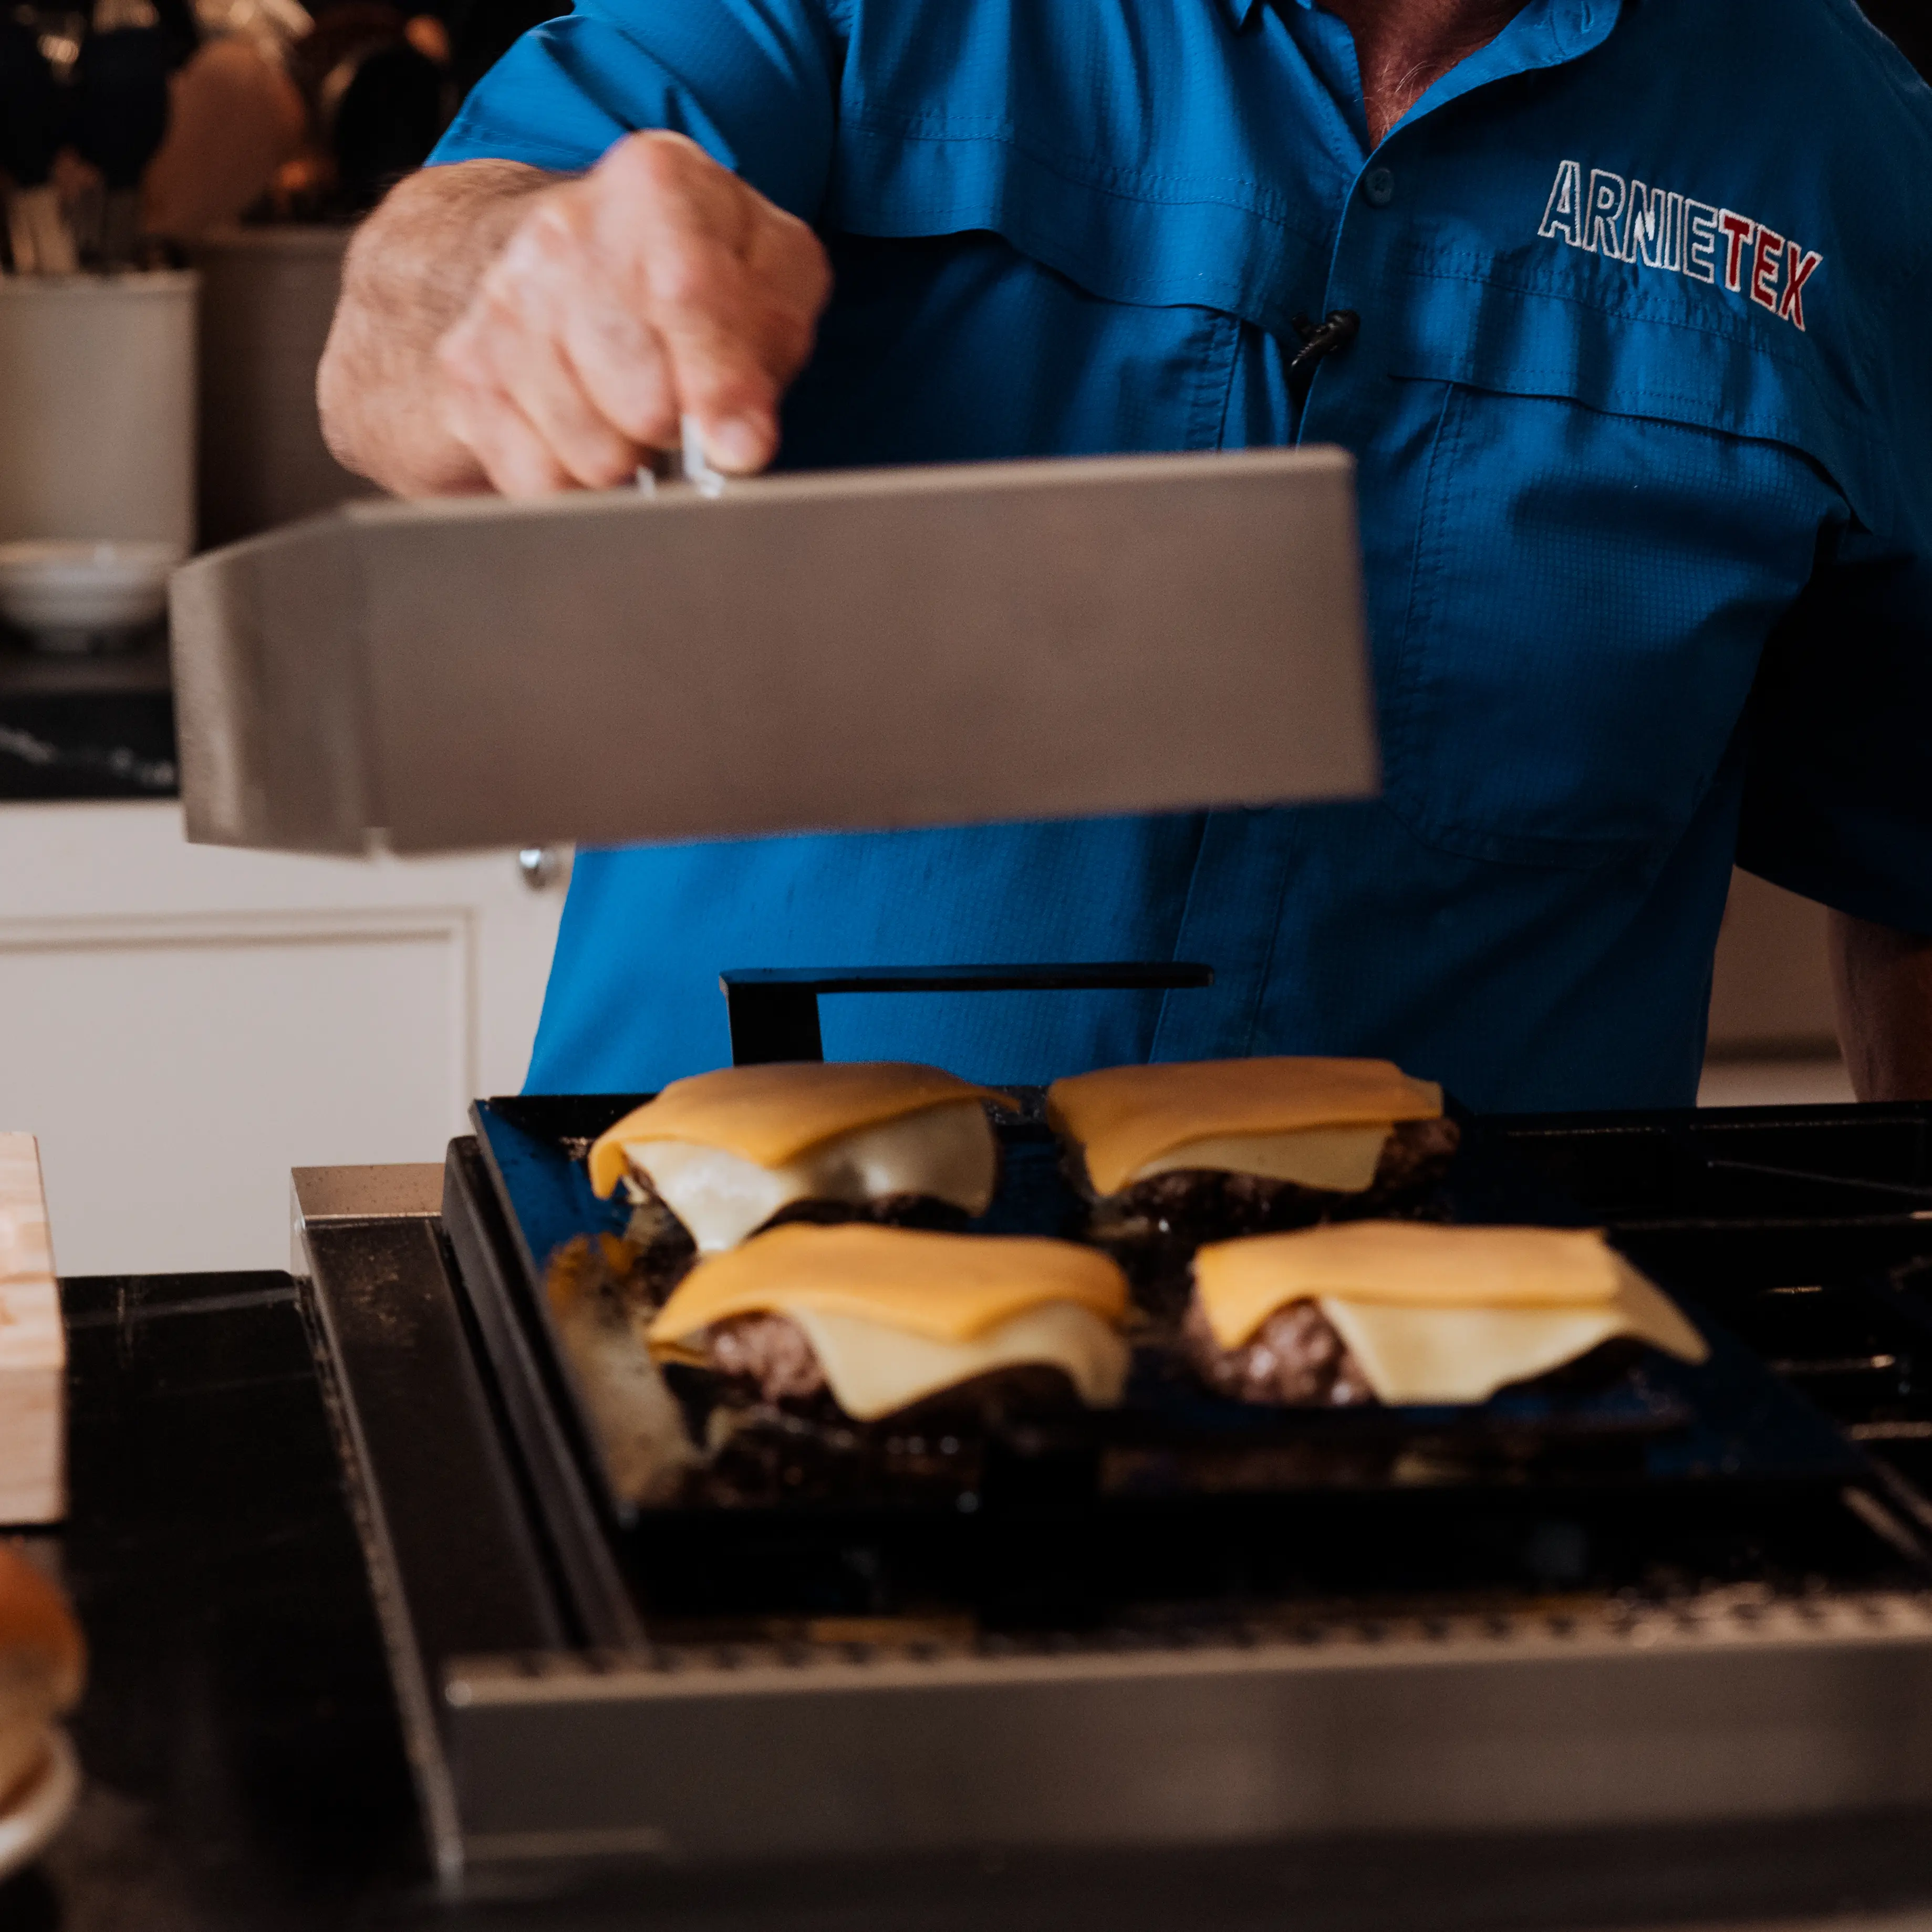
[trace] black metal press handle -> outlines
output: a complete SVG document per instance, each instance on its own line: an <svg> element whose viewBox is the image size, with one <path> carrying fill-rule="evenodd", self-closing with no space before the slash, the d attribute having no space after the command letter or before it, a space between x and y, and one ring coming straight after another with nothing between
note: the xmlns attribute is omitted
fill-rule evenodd
<svg viewBox="0 0 1932 1932"><path fill-rule="evenodd" d="M727 1001L734 1065L824 1059L818 998L826 993L911 993L1032 991L1178 990L1207 988L1214 983L1214 969L1207 964L1179 962L1104 962L1101 963L901 968L738 969L721 973L720 985Z"/></svg>

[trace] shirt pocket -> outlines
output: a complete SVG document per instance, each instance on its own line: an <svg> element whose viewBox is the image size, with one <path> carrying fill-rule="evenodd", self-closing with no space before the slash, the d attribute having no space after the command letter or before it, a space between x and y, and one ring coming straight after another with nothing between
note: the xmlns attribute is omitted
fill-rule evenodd
<svg viewBox="0 0 1932 1932"><path fill-rule="evenodd" d="M1520 314L1486 353L1416 343L1400 352L1390 373L1422 390L1436 423L1414 505L1409 578L1397 634L1378 665L1387 802L1424 841L1460 855L1504 862L1572 868L1665 858L1707 794L1743 713L1767 636L1810 578L1822 531L1853 514L1832 471L1844 465L1840 440L1816 398L1748 344L1717 338L1664 339L1643 325L1563 303L1540 316ZM1481 340L1480 326L1441 342Z"/></svg>
<svg viewBox="0 0 1932 1932"><path fill-rule="evenodd" d="M857 412L888 459L1208 449L1220 444L1244 320L1286 328L1286 295L1309 244L1232 187L1217 201L1130 169L1055 158L1023 130L926 126L882 116L848 121L821 219L838 282L799 410L801 434L832 405Z"/></svg>

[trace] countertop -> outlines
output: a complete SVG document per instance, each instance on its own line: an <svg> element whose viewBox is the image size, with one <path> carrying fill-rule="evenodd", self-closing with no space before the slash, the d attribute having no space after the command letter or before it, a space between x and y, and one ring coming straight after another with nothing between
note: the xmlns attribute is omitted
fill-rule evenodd
<svg viewBox="0 0 1932 1932"><path fill-rule="evenodd" d="M166 626L158 625L128 650L70 656L36 652L20 634L0 624L0 802L169 797L178 792L173 705Z"/></svg>
<svg viewBox="0 0 1932 1932"><path fill-rule="evenodd" d="M1555 1932L1557 1928L1712 1925L1932 1928L1932 1832L1922 1817L1876 1818L1823 1826L1247 1849L1176 1856L1124 1850L1103 1858L992 1857L853 1871L774 1871L727 1880L698 1873L634 1874L554 1897L507 1887L457 1906L438 1899L428 1878L374 1618L297 1286L286 1275L251 1274L72 1280L64 1285L71 1344L72 1520L46 1544L72 1590L92 1646L92 1681L73 1727L88 1780L76 1818L39 1868L0 1889L0 1928L15 1932L309 1932L309 1928L438 1926L557 1932L646 1924L665 1932L964 1932L973 1929L1321 1932Z"/></svg>

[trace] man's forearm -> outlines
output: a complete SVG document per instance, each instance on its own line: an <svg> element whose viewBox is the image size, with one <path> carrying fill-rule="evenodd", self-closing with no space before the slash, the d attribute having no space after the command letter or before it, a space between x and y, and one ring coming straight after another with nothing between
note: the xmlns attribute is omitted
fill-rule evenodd
<svg viewBox="0 0 1932 1932"><path fill-rule="evenodd" d="M1840 1036L1856 1090L1862 1101L1932 1100L1932 935L1913 934L1834 911L1831 916L1831 953Z"/></svg>
<svg viewBox="0 0 1932 1932"><path fill-rule="evenodd" d="M526 212L529 197L560 178L517 163L484 160L425 170L401 182L358 232L346 254L340 302L318 374L317 398L324 436L339 462L399 495L418 496L478 490L489 487L476 458L445 423L436 345L464 310L479 280Z"/></svg>

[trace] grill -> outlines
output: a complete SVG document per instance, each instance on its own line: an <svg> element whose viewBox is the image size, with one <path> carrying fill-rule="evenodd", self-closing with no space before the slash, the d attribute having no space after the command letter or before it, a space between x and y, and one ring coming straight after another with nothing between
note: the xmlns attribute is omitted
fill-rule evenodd
<svg viewBox="0 0 1932 1932"><path fill-rule="evenodd" d="M1932 1108L1915 1106L1712 1110L1693 1114L1496 1119L1491 1134L1604 1225L1639 1264L1666 1279L1696 1277L1708 1306L1788 1385L1801 1391L1863 1450L1888 1503L1924 1532L1932 1527Z"/></svg>
<svg viewBox="0 0 1932 1932"><path fill-rule="evenodd" d="M480 1102L433 1196L399 1199L391 1170L308 1170L296 1175L297 1235L435 1851L446 1876L484 1865L643 1858L712 1863L1002 1847L1215 1844L1294 1835L1509 1827L1538 1831L1840 1814L1932 1802L1932 1108L1832 1108L1469 1120L1445 1213L1600 1226L1690 1307L1714 1342L1707 1370L1648 1379L1642 1413L1598 1393L1556 1413L1304 1418L1292 1480L1096 1508L1090 1466L1056 1499L1051 1455L970 1514L726 1509L672 1520L622 1498L538 1286L552 1237L596 1210L568 1196L570 1154L634 1102L614 1097ZM1044 1130L1022 1116L1005 1127L1013 1174L1040 1157Z"/></svg>

